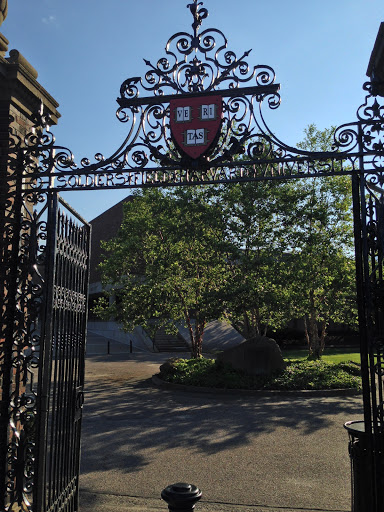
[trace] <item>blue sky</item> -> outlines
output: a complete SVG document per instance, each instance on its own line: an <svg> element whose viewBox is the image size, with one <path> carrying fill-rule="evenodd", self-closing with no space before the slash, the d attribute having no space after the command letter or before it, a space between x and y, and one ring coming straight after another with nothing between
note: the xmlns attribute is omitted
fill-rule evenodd
<svg viewBox="0 0 384 512"><path fill-rule="evenodd" d="M125 126L115 118L120 85L127 77L144 75L146 70L143 58L151 60L153 64L163 55L166 42L177 31L191 31L192 16L186 7L188 0L69 0L9 0L9 13L0 31L9 39L9 49L17 48L39 72L38 80L60 104L59 110L62 115L58 126L53 129L58 144L70 147L78 161L85 156L92 158L98 151L108 156L121 144L125 134ZM302 139L305 127L312 122L322 128L354 121L357 109L364 99L363 85L369 59L380 24L384 19L384 0L270 0L204 0L204 7L209 10L209 17L203 23L203 28L213 27L223 31L228 40L228 48L240 55L252 47L252 52L248 59L249 65L266 64L273 68L281 85L281 105L277 110L265 112L269 127L284 142L294 145ZM64 197L89 221L127 195L129 190L63 193Z"/></svg>

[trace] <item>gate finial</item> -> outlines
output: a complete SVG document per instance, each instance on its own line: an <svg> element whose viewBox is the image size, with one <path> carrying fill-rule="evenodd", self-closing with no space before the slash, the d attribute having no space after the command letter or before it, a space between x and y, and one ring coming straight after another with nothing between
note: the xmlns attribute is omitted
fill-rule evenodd
<svg viewBox="0 0 384 512"><path fill-rule="evenodd" d="M203 5L203 2L198 2L198 0L194 0L192 4L188 4L186 8L189 8L194 18L194 23L193 21L192 27L194 31L194 37L192 46L196 49L198 46L198 39L197 35L199 28L202 24L202 20L208 17L208 10L205 8L200 8L201 5Z"/></svg>

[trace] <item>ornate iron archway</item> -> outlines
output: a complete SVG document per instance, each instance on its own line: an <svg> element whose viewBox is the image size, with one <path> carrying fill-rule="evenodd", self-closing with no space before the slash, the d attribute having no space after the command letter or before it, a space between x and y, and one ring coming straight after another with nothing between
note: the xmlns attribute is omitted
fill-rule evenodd
<svg viewBox="0 0 384 512"><path fill-rule="evenodd" d="M49 118L40 111L34 129L24 141L14 140L10 148L5 209L1 213L1 256L4 263L0 270L3 296L1 346L1 400L0 497L2 510L35 510L77 508L77 461L64 461L64 444L59 447L63 465L53 471L47 454L52 445L47 434L64 410L58 409L70 395L73 421L78 421L81 406L82 360L84 348L88 227L81 219L72 220L57 213L57 194L61 191L153 187L166 187L341 175L352 175L359 316L361 344L365 431L368 437L368 450L376 511L381 507L382 451L384 406L382 385L384 342L383 310L384 200L384 107L378 100L371 83L365 83L366 101L357 111L357 121L339 126L335 133L333 151L316 153L293 148L279 140L264 122L262 106L277 109L281 101L273 69L268 66L248 66L249 51L239 57L228 49L225 35L217 29L200 29L209 12L197 0L188 5L193 18L192 33L179 32L169 39L163 56L155 65L145 60L148 70L144 78L128 78L121 86L116 117L127 126L127 137L110 158L97 153L93 162L84 159L77 165L69 149L57 145L49 127ZM74 264L71 282L54 281L60 256ZM70 379L65 380L58 369L58 378L51 378L53 365L69 358L77 361ZM66 431L54 439L71 439L71 447L80 448L72 436L78 436L78 428L71 423ZM64 394L54 392L65 381Z"/></svg>

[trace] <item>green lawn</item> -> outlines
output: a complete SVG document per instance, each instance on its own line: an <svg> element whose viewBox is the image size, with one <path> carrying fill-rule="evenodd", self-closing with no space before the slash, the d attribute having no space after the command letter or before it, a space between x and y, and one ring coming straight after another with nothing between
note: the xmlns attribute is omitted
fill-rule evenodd
<svg viewBox="0 0 384 512"><path fill-rule="evenodd" d="M360 353L358 348L354 349L348 348L334 348L330 349L325 349L322 359L327 362L340 363L338 362L351 361L360 363ZM293 359L306 359L308 356L308 350L304 349L300 350L291 349L293 350L283 350L282 353L284 359L292 360Z"/></svg>

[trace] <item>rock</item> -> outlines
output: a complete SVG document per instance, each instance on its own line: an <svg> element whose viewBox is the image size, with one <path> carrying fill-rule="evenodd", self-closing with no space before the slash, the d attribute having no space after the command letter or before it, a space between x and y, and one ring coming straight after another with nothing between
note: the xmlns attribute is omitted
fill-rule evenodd
<svg viewBox="0 0 384 512"><path fill-rule="evenodd" d="M175 368L174 363L180 361L180 358L171 358L167 360L160 366L160 373L163 374L167 375L168 374L174 374L175 372Z"/></svg>
<svg viewBox="0 0 384 512"><path fill-rule="evenodd" d="M284 370L286 366L279 347L275 340L262 336L258 336L245 341L234 347L228 349L218 355L217 359L224 362L231 364L233 368L241 370L251 375L268 375L278 370Z"/></svg>

